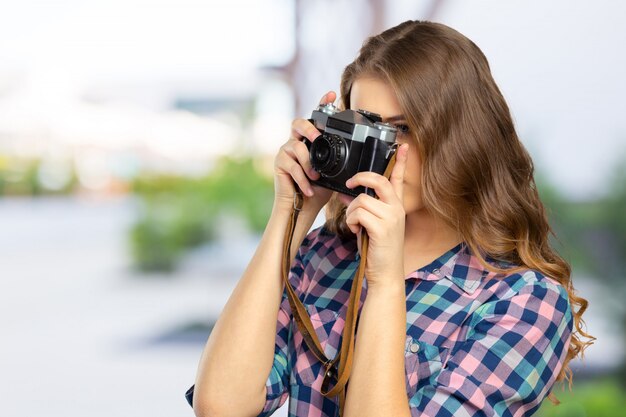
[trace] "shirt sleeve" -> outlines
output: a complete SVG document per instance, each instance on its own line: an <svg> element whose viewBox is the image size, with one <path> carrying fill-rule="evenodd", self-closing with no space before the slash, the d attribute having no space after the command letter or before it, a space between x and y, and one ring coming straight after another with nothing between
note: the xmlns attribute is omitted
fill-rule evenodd
<svg viewBox="0 0 626 417"><path fill-rule="evenodd" d="M423 417L470 416L528 416L535 412L547 394L561 369L568 349L573 323L567 292L561 286L546 279L527 279L532 272L523 275L526 283L517 293L507 298L490 301L480 306L472 315L466 341L450 353L439 374L430 385L423 386L409 400L411 415Z"/></svg>
<svg viewBox="0 0 626 417"><path fill-rule="evenodd" d="M276 329L276 334L274 355L274 359L272 367L266 383L266 401L262 411L257 417L265 417L271 415L284 404L289 395L289 381L292 364L289 352L289 347L292 336L292 315L286 289L283 289L282 299L279 308ZM302 288L304 268L303 263L303 255L308 249L307 245L310 240L311 234L304 241L297 253L291 268L288 279L298 296L303 292Z"/></svg>

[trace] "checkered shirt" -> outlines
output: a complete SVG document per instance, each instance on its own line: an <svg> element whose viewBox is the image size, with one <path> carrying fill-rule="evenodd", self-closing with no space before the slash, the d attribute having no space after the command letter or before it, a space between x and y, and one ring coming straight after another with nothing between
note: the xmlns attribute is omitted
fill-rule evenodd
<svg viewBox="0 0 626 417"><path fill-rule="evenodd" d="M534 413L550 390L566 356L573 323L567 292L554 280L532 270L508 275L496 274L485 269L462 243L427 265L405 277L407 319L405 349L406 388L411 415L424 417L469 416L528 416ZM301 245L290 272L289 280L307 309L326 356L332 359L338 353L352 280L360 261L355 240L342 240L322 227L310 232ZM266 403L260 416L269 416L289 398L289 417L329 417L338 415L338 398L327 398L320 394L323 368L306 344L292 319L290 306L285 292L279 309L276 334L274 363L266 383L267 391ZM364 280L360 309L367 295L367 284Z"/></svg>

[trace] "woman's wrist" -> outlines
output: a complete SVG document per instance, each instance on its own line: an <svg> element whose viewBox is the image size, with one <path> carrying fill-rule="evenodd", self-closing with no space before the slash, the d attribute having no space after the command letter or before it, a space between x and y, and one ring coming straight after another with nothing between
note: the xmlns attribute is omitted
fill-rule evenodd
<svg viewBox="0 0 626 417"><path fill-rule="evenodd" d="M300 246L299 244L304 238L313 224L321 208L317 209L305 205L300 211L297 218L293 238L294 245ZM294 209L293 202L289 205L275 201L268 224L280 224L281 228L286 227L292 214Z"/></svg>
<svg viewBox="0 0 626 417"><path fill-rule="evenodd" d="M274 216L274 215L282 217L283 216L290 216L294 209L294 197L290 198L279 198L275 199L272 210L271 215ZM312 217L313 222L323 207L323 205L318 207L312 206L311 202L305 201L300 211L299 217L306 217L304 218Z"/></svg>
<svg viewBox="0 0 626 417"><path fill-rule="evenodd" d="M395 295L400 292L404 294L405 290L405 282L403 272L399 271L393 272L390 270L385 278L376 280L372 279L367 281L368 289L368 294L381 294L381 296ZM393 278L389 277L393 275Z"/></svg>

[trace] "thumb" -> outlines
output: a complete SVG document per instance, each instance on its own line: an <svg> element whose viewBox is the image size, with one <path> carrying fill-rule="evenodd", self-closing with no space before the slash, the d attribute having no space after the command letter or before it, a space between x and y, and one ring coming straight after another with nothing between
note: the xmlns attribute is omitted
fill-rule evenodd
<svg viewBox="0 0 626 417"><path fill-rule="evenodd" d="M330 103L334 103L334 102L336 99L336 94L335 92L331 90L332 91L327 92L321 99L319 104L324 105Z"/></svg>
<svg viewBox="0 0 626 417"><path fill-rule="evenodd" d="M393 167L392 172L390 178L390 182L394 191L398 197L402 200L403 196L404 178L408 156L409 144L404 143L397 150L395 166Z"/></svg>

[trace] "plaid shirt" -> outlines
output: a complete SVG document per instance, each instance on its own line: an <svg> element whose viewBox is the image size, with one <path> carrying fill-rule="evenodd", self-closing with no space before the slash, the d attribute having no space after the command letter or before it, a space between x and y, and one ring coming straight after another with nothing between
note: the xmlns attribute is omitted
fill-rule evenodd
<svg viewBox="0 0 626 417"><path fill-rule="evenodd" d="M405 349L406 388L411 415L424 417L463 416L520 416L533 414L549 392L566 356L573 320L567 293L560 284L536 271L503 275L487 271L462 243L429 264L405 277L407 319ZM309 233L297 254L289 279L308 311L326 356L332 358L338 354L352 279L359 264L356 241L343 241L322 227ZM331 417L338 414L338 398L325 398L320 392L322 380L322 367L307 346L292 320L290 305L284 292L278 315L274 362L267 381L267 399L261 416L269 416L289 398L289 416ZM361 308L367 294L367 284L365 279L360 304Z"/></svg>

